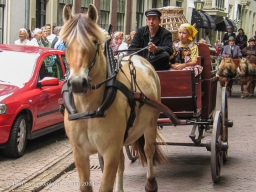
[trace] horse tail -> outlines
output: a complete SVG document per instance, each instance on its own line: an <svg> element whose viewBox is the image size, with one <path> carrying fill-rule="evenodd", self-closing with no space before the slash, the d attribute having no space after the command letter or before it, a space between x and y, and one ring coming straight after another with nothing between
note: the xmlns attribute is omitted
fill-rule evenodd
<svg viewBox="0 0 256 192"><path fill-rule="evenodd" d="M157 131L156 140L159 143L155 142L154 147L155 145L155 150L153 158L153 165L155 165L163 163L167 163L169 162L161 148L159 144L163 145L167 145L161 137ZM145 166L143 165L148 162L147 161L146 155L144 149L145 142L145 138L143 134L137 141L132 144L132 147L135 152L139 158L143 166Z"/></svg>

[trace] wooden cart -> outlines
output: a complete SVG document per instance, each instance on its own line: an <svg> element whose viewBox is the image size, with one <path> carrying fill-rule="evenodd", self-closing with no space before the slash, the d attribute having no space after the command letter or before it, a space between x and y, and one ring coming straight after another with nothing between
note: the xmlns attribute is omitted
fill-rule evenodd
<svg viewBox="0 0 256 192"><path fill-rule="evenodd" d="M227 161L228 141L228 127L233 127L233 121L228 119L228 111L227 96L225 88L222 88L221 111L216 111L217 85L218 81L216 77L217 68L216 57L211 54L209 47L205 44L198 44L199 54L198 63L204 67L200 77L195 77L194 70L177 70L157 71L161 84L161 102L169 108L176 115L178 119L182 120L182 125L184 125L184 119L185 121L185 125L192 125L192 129L189 136L194 143L177 143L165 142L170 145L196 146L206 147L207 151L211 151L211 163L212 179L214 182L218 182L220 175L220 170L222 165L222 161ZM158 121L158 125L161 127L169 125L173 125L172 121L163 114L161 114ZM212 130L212 135L211 139L205 143L201 143L202 138L204 131L210 129ZM198 135L196 138L196 130L198 130Z"/></svg>

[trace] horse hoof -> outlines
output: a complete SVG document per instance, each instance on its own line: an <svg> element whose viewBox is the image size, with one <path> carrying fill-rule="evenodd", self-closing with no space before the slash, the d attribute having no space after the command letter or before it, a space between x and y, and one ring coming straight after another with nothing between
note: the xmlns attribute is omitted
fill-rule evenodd
<svg viewBox="0 0 256 192"><path fill-rule="evenodd" d="M156 186L156 189L152 190L148 190L147 186L145 184L145 192L158 192L158 186Z"/></svg>

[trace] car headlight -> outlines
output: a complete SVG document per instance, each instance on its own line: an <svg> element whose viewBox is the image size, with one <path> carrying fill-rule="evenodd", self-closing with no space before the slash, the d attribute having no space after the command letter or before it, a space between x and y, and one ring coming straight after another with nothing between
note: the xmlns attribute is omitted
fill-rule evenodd
<svg viewBox="0 0 256 192"><path fill-rule="evenodd" d="M0 114L5 114L7 111L7 106L5 104L1 104L0 102Z"/></svg>

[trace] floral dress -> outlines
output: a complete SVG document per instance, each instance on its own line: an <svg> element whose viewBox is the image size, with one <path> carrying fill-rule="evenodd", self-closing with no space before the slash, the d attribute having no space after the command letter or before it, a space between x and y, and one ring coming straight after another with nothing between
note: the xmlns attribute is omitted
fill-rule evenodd
<svg viewBox="0 0 256 192"><path fill-rule="evenodd" d="M173 58L171 58L171 63L187 63L193 61L197 61L198 53L198 48L195 42L190 42L186 44L181 44L181 42L175 42L177 43L173 43L173 47L174 53ZM191 70L191 68L194 68L195 75L196 77L202 72L203 68L201 65L195 65L197 66L190 67L186 67L181 70ZM175 70L174 68L173 70Z"/></svg>

